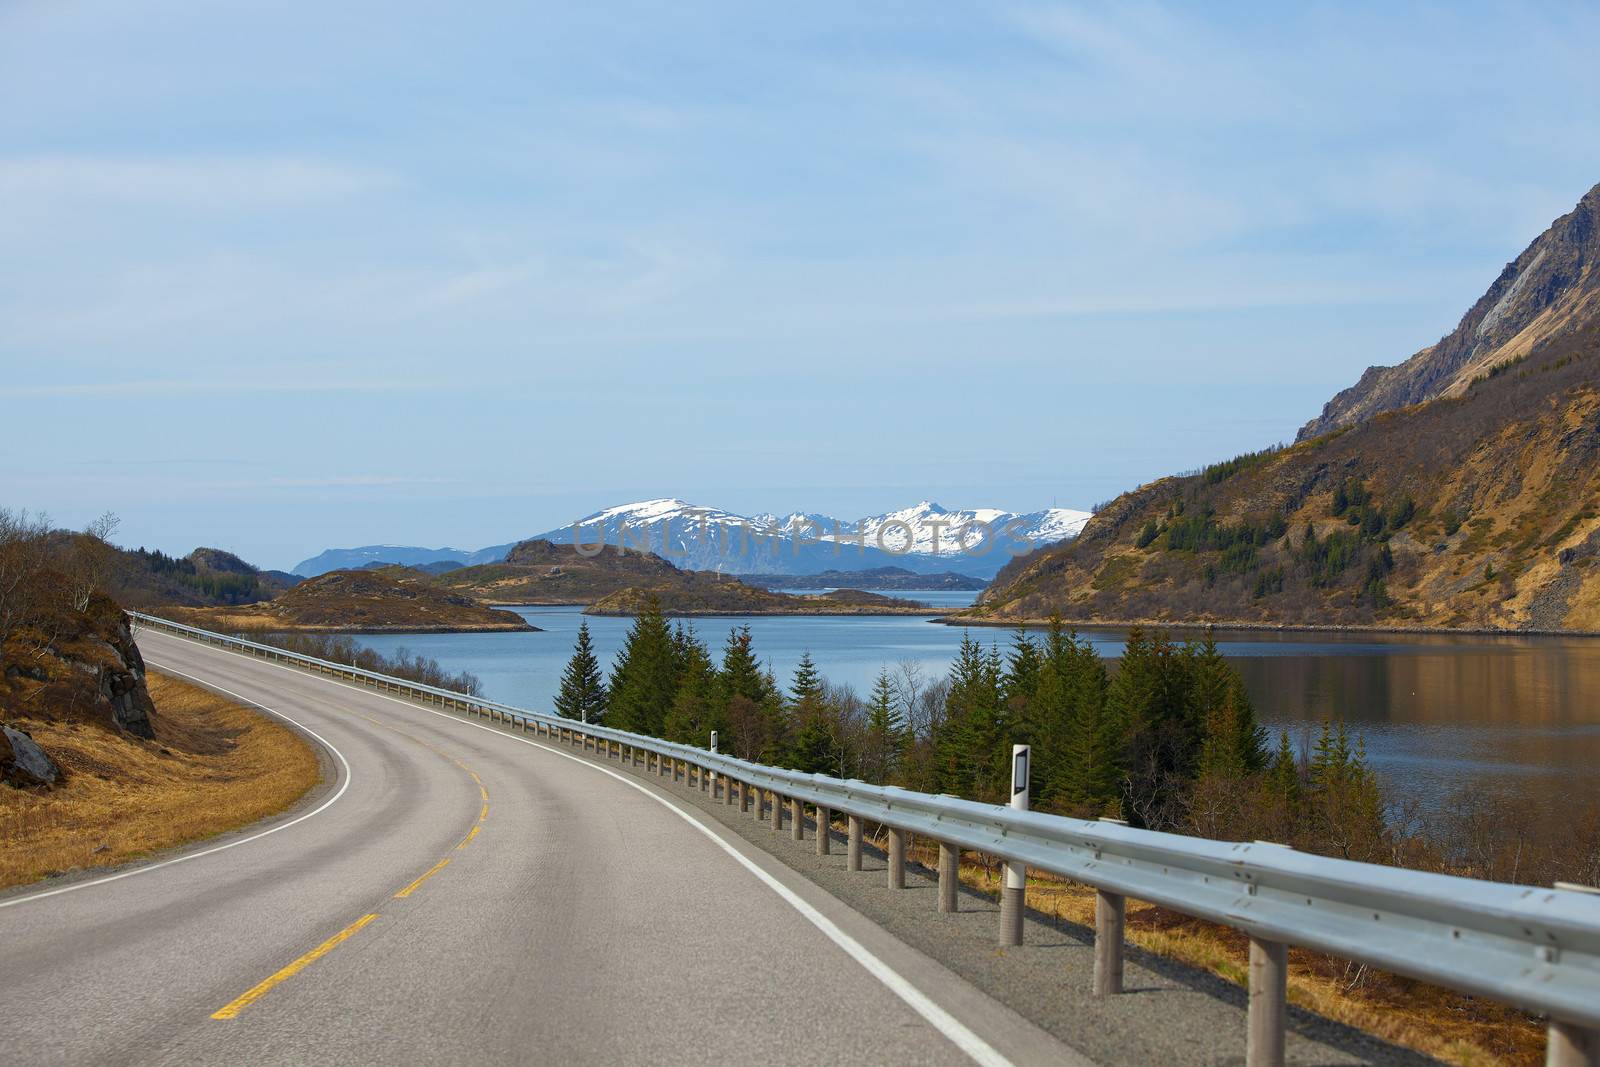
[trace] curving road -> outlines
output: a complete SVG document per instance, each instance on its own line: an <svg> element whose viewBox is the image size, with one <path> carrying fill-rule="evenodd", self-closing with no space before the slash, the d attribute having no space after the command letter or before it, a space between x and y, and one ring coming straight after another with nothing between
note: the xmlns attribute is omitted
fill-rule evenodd
<svg viewBox="0 0 1600 1067"><path fill-rule="evenodd" d="M1083 1058L775 861L674 800L672 790L539 742L378 693L146 630L138 640L150 663L269 709L316 737L329 759L330 781L316 798L277 821L118 874L0 896L0 1047L9 1063L158 1062L487 1062L1083 1063Z"/></svg>

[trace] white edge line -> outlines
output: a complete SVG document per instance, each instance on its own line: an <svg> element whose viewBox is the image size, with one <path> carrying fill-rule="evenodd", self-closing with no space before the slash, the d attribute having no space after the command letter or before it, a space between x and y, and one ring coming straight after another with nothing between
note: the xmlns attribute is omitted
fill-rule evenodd
<svg viewBox="0 0 1600 1067"><path fill-rule="evenodd" d="M145 661L165 672L183 677L259 709L291 724L318 741L335 756L344 771L343 782L333 796L313 810L255 834L200 851L188 853L163 861L133 868L114 874L6 900L0 900L1 909L143 874L247 844L296 825L326 810L344 795L352 778L350 766L342 753L323 737L291 717L250 699L197 677L150 660Z"/></svg>
<svg viewBox="0 0 1600 1067"><path fill-rule="evenodd" d="M614 778L668 808L706 836L800 914L970 1058L984 1067L1013 1067L1011 1061L817 909L755 863L697 817L664 796L625 775L553 747L374 690L305 672L285 664L263 659L261 663L389 701L549 752Z"/></svg>

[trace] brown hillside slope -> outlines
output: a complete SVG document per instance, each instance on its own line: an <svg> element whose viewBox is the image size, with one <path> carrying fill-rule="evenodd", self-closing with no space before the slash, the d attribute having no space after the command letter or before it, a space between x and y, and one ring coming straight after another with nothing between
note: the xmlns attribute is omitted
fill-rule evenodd
<svg viewBox="0 0 1600 1067"><path fill-rule="evenodd" d="M1253 624L1468 627L1519 630L1600 629L1600 326L1537 347L1528 357L1470 386L1463 395L1378 416L1349 429L1188 477L1166 478L1124 495L1096 515L1076 541L1014 561L1000 574L968 617L995 621L1045 618L1055 613L1076 621L1239 622Z"/></svg>
<svg viewBox="0 0 1600 1067"><path fill-rule="evenodd" d="M534 539L515 544L503 562L455 569L430 578L434 586L486 603L537 604L588 604L631 586L670 584L688 573L653 553L625 551L609 546L591 558L579 554L575 546Z"/></svg>
<svg viewBox="0 0 1600 1067"><path fill-rule="evenodd" d="M1573 211L1559 218L1512 261L1450 334L1395 367L1370 367L1355 385L1339 393L1300 431L1299 440L1305 440L1388 411L1439 397L1462 396L1474 378L1507 361L1528 355L1535 345L1572 334L1600 319L1600 184L1583 196Z"/></svg>
<svg viewBox="0 0 1600 1067"><path fill-rule="evenodd" d="M285 632L383 632L406 633L528 631L536 629L515 613L488 608L470 598L441 591L419 575L400 577L385 571L335 571L306 580L267 602L234 607L168 608L162 614L181 622L210 629Z"/></svg>

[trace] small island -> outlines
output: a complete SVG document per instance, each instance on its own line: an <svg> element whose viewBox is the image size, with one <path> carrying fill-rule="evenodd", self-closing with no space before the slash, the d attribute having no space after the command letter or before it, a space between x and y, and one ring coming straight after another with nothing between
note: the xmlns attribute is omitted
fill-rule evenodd
<svg viewBox="0 0 1600 1067"><path fill-rule="evenodd" d="M843 589L821 594L792 595L756 588L740 581L703 572L680 572L683 576L670 584L630 587L605 596L586 608L585 615L631 616L643 613L653 600L665 616L841 615L845 616L892 615L928 615L933 613L927 604L855 589Z"/></svg>

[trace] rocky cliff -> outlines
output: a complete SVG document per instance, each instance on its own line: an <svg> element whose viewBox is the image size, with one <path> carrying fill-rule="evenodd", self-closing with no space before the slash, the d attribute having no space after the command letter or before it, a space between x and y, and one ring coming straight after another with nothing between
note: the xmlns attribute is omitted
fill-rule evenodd
<svg viewBox="0 0 1600 1067"><path fill-rule="evenodd" d="M0 720L68 721L148 739L156 736L155 710L147 688L145 666L125 615L115 602L96 594L82 610L76 610L64 595L40 597L26 619L0 648ZM47 755L19 728L11 727L0 750L0 777L13 784L49 784L54 781ZM52 589L59 589L65 579L47 572L43 577Z"/></svg>
<svg viewBox="0 0 1600 1067"><path fill-rule="evenodd" d="M1438 398L1463 396L1473 380L1530 353L1538 345L1569 336L1600 319L1600 188L1598 184L1581 199L1573 211L1559 218L1509 265L1461 320L1455 330L1399 365L1370 367L1355 385L1339 393L1299 433L1300 441L1369 419L1380 413Z"/></svg>

